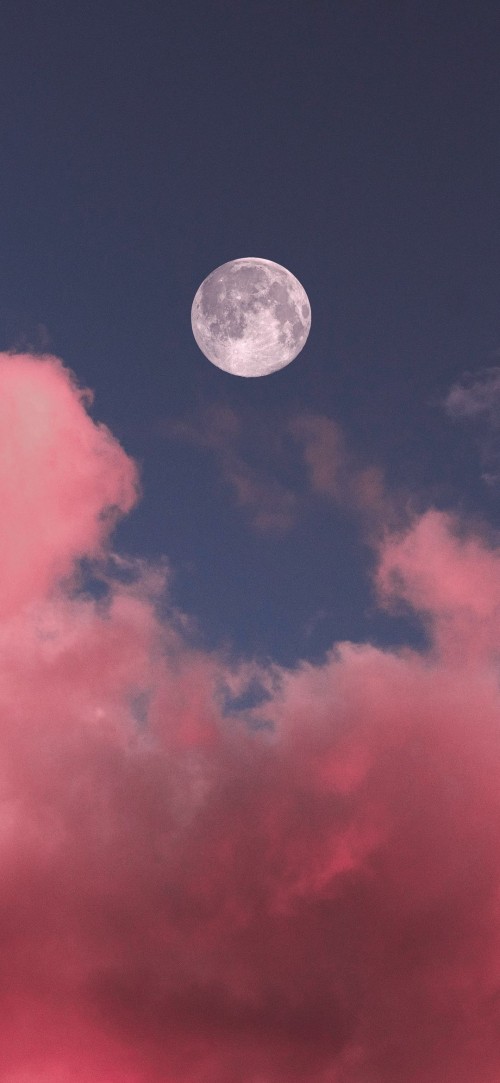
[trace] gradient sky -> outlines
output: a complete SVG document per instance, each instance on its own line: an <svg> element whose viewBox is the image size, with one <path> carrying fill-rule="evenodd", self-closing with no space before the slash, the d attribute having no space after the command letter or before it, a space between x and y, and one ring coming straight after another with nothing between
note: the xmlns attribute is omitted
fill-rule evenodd
<svg viewBox="0 0 500 1083"><path fill-rule="evenodd" d="M359 0L187 0L183 3L7 0L2 7L0 85L0 871L0 1083L498 1083L500 1072L500 227L500 11L496 3ZM284 264L301 280L312 305L312 329L304 350L290 366L264 379L239 379L211 366L192 339L189 308L199 283L221 263L250 254Z"/></svg>

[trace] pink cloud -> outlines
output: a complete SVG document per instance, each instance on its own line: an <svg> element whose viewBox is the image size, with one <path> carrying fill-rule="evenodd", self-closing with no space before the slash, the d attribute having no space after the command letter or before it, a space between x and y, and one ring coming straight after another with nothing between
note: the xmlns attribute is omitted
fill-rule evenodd
<svg viewBox="0 0 500 1083"><path fill-rule="evenodd" d="M299 415L290 425L294 438L302 444L304 459L309 470L312 488L318 493L337 499L341 496L342 479L347 463L347 456L343 434L339 425L329 418L310 414Z"/></svg>
<svg viewBox="0 0 500 1083"><path fill-rule="evenodd" d="M492 544L432 510L379 543L377 582L382 601L410 604L427 622L432 644L426 652L382 650L368 644L339 643L322 665L298 664L293 670L234 667L187 644L178 628L158 616L166 575L139 562L133 584L113 583L106 604L78 594L63 585L81 555L107 555L110 506L126 511L136 495L136 468L109 435L85 414L86 397L56 359L17 357L0 362L3 454L0 458L0 492L10 493L7 554L12 572L0 587L3 617L0 632L0 938L2 947L0 1081L9 1083L307 1083L497 1083L499 1064L500 746L497 648L498 556ZM270 695L262 710L275 729L253 730L220 710L221 681L235 689L259 673ZM26 586L15 559L16 541L36 564ZM148 704L146 725L136 721L133 702L140 693Z"/></svg>
<svg viewBox="0 0 500 1083"><path fill-rule="evenodd" d="M224 469L226 481L232 486L238 504L250 514L252 525L256 530L266 534L285 533L293 527L296 520L299 502L296 494L271 476L263 476L253 469L240 458L232 457L226 461Z"/></svg>
<svg viewBox="0 0 500 1083"><path fill-rule="evenodd" d="M362 466L356 462L352 454L347 448L342 429L336 422L325 416L310 414L298 415L290 425L290 431L302 448L305 463L308 469L312 491L345 507L380 518L390 513L381 470L376 465Z"/></svg>
<svg viewBox="0 0 500 1083"><path fill-rule="evenodd" d="M0 565L2 569L2 587L0 597L0 615L8 615L20 605L44 594L53 582L70 571L75 555L98 555L118 514L129 511L137 497L137 472L107 428L93 423L82 407L90 394L79 391L73 378L57 358L2 354L0 358L0 503L3 525L0 535Z"/></svg>
<svg viewBox="0 0 500 1083"><path fill-rule="evenodd" d="M229 487L237 505L244 510L253 528L263 534L283 534L293 527L300 509L300 497L288 486L283 484L275 475L275 457L279 460L280 452L279 441L267 429L266 440L269 447L269 464L259 468L249 463L241 447L244 434L241 420L230 407L218 405L203 410L194 421L179 421L165 425L160 422L159 433L200 445L215 453L224 483Z"/></svg>
<svg viewBox="0 0 500 1083"><path fill-rule="evenodd" d="M222 405L214 405L201 411L195 419L169 423L159 422L156 427L157 434L200 445L214 453L224 482L232 492L235 503L245 511L252 527L261 533L276 534L289 532L311 506L311 498L321 498L362 515L372 528L377 521L387 520L391 513L381 470L374 463L363 467L348 450L341 426L329 417L308 413L300 414L277 425L261 418L243 421L232 408ZM291 467L306 466L303 482L284 483L279 475ZM257 464L249 461L248 446L253 440L253 448L266 448L266 453Z"/></svg>
<svg viewBox="0 0 500 1083"><path fill-rule="evenodd" d="M500 629L500 553L493 543L464 532L460 523L453 515L431 509L416 520L412 529L405 534L388 537L383 545L377 577L381 597L390 604L391 600L403 600L424 617L430 625L434 641L447 653L453 653L465 661L476 655L482 656L490 650L497 651Z"/></svg>

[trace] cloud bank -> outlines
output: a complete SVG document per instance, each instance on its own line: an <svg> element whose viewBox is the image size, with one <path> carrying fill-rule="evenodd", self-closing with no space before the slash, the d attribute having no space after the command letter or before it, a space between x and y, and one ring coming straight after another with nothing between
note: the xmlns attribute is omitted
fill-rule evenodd
<svg viewBox="0 0 500 1083"><path fill-rule="evenodd" d="M370 644L338 643L322 665L299 664L293 669L227 668L224 658L198 650L158 611L166 576L140 561L126 578L108 573L112 527L140 493L136 468L105 427L94 423L85 411L90 398L56 358L1 355L0 360L0 505L3 510L0 593L0 946L1 1083L401 1083L497 1083L500 1059L500 747L499 708L500 554L488 539L468 533L464 524L431 509L398 535L388 530L378 542L375 585L381 606L409 605L426 623L430 645L425 652L381 650ZM266 703L253 709L253 728L223 708L220 688L229 684L235 694L257 675L267 690ZM82 589L78 561L96 561L109 590L99 602Z"/></svg>

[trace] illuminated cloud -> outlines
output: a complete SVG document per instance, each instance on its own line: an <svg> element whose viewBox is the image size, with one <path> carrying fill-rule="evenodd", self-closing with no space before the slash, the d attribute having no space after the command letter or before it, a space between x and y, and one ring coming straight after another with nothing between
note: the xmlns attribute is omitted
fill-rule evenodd
<svg viewBox="0 0 500 1083"><path fill-rule="evenodd" d="M129 511L137 498L137 471L104 424L94 425L83 407L91 402L91 394L79 390L70 372L54 357L37 358L18 354L2 354L0 358L0 506L2 510L2 529L0 533L0 566L2 570L2 587L0 595L0 616L9 615L23 604L44 595L51 585L70 572L76 557L99 554L118 515Z"/></svg>
<svg viewBox="0 0 500 1083"><path fill-rule="evenodd" d="M338 643L321 666L303 663L289 670L247 663L238 668L187 643L179 626L159 617L166 574L140 561L120 580L109 573L109 531L114 515L131 507L137 492L137 470L106 430L86 415L87 397L57 360L3 357L0 361L1 432L0 490L10 501L1 592L0 749L0 934L2 947L0 1077L6 1083L312 1083L497 1083L499 1054L500 763L498 642L500 557L487 539L472 535L453 518L430 510L398 535L390 532L379 543L376 585L382 605L409 605L427 622L429 650L382 650L371 644ZM107 566L108 595L99 602L78 589L77 563L83 556ZM242 717L231 717L229 689L235 701L256 681L267 695Z"/></svg>

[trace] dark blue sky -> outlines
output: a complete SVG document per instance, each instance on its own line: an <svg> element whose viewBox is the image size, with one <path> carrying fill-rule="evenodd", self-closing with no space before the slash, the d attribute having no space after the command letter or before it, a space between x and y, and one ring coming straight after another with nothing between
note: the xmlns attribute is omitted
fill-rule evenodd
<svg viewBox="0 0 500 1083"><path fill-rule="evenodd" d="M370 587L371 555L358 520L348 509L308 497L294 527L280 534L259 532L236 501L218 456L204 445L172 436L174 423L188 420L194 433L221 409L240 419L242 460L268 485L274 479L300 496L305 481L300 463L276 449L290 419L308 412L341 424L351 454L382 469L388 492L410 494L416 503L462 508L498 524L497 492L481 482L482 457L473 433L447 418L442 401L462 375L497 363L500 344L500 81L498 73L500 10L496 3L293 0L186 0L181 4L105 0L82 3L7 1L2 6L0 225L0 347L53 350L95 391L94 417L108 425L142 467L143 500L116 532L118 551L170 559L173 601L198 619L202 637L210 645L233 641L237 648L285 660L318 655L336 639L374 637L390 643L416 634L409 623L376 614ZM206 362L191 334L190 307L197 286L215 266L249 254L283 263L301 280L312 303L312 330L305 349L291 366L270 377L249 381L227 375Z"/></svg>

